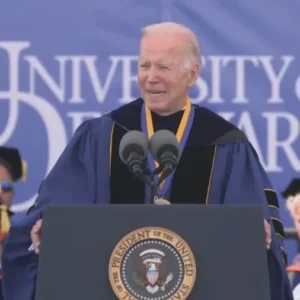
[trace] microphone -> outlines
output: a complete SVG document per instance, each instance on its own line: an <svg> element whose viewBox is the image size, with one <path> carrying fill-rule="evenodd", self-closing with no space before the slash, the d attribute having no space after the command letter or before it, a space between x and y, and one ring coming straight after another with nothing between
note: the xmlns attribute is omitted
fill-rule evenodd
<svg viewBox="0 0 300 300"><path fill-rule="evenodd" d="M151 138L149 144L150 151L154 159L159 163L160 167L158 173L162 172L162 175L158 184L159 185L164 179L170 175L177 166L179 158L180 152L180 147L176 137L171 131L165 130L158 130Z"/></svg>
<svg viewBox="0 0 300 300"><path fill-rule="evenodd" d="M119 151L119 155L121 160L128 166L130 171L137 177L144 180L145 164L147 156L148 146L148 140L146 136L142 132L134 130L130 131L123 136L120 142Z"/></svg>

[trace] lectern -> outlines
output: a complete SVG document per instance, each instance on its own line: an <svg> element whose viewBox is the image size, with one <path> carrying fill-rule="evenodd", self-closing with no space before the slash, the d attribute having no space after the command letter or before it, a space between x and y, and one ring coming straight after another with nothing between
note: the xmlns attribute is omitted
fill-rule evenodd
<svg viewBox="0 0 300 300"><path fill-rule="evenodd" d="M45 208L44 215L42 240L37 281L36 300L113 300L117 299L132 300L170 300L217 300L221 299L240 300L270 300L270 295L262 209L256 206L168 205L99 205L61 206L53 205Z"/></svg>

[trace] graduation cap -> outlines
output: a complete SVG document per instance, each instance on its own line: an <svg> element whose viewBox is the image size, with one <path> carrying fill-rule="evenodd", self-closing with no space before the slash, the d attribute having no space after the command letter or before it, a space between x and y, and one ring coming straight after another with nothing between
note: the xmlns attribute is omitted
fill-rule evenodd
<svg viewBox="0 0 300 300"><path fill-rule="evenodd" d="M18 149L14 148L4 147L0 147L0 165L4 165L9 171L12 177L13 181L18 181L20 178L24 181L26 181L27 171L27 166L26 162L22 159Z"/></svg>
<svg viewBox="0 0 300 300"><path fill-rule="evenodd" d="M294 178L287 187L282 193L282 196L286 199L291 196L295 196L299 193L300 195L300 178Z"/></svg>

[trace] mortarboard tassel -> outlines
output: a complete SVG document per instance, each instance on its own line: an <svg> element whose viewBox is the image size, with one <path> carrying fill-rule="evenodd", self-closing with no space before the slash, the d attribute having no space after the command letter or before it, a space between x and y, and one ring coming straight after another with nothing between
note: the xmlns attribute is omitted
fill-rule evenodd
<svg viewBox="0 0 300 300"><path fill-rule="evenodd" d="M10 228L10 219L8 214L8 210L6 206L4 205L0 205L0 210L1 226L1 230L0 234L1 236L1 240L3 240L7 234Z"/></svg>
<svg viewBox="0 0 300 300"><path fill-rule="evenodd" d="M26 182L27 180L27 170L28 166L26 161L22 159L22 177L21 177L23 182Z"/></svg>

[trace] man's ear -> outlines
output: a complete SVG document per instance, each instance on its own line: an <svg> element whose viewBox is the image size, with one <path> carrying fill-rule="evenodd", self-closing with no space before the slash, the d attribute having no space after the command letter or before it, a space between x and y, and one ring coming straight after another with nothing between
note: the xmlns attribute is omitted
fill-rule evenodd
<svg viewBox="0 0 300 300"><path fill-rule="evenodd" d="M197 62L197 64L193 64L195 65L190 69L189 73L190 77L189 79L188 86L191 87L194 85L198 78L200 71L200 66Z"/></svg>

